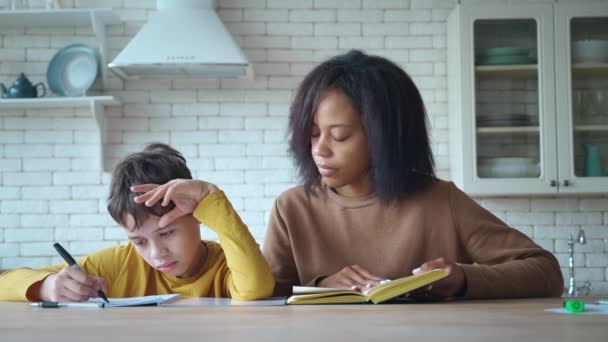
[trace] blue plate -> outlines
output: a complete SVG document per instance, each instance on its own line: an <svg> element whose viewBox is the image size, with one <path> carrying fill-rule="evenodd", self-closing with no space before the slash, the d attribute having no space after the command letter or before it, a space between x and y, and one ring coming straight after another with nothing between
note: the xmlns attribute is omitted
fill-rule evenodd
<svg viewBox="0 0 608 342"><path fill-rule="evenodd" d="M58 95L72 97L84 96L95 81L99 72L100 64L100 59L96 50L88 45L82 44L72 44L63 48L56 53L51 60L47 69L47 81L51 90Z"/></svg>

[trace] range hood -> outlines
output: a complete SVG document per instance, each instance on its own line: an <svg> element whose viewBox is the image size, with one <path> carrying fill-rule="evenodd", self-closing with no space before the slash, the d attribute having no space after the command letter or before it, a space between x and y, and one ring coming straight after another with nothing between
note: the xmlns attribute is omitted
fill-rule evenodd
<svg viewBox="0 0 608 342"><path fill-rule="evenodd" d="M127 45L108 66L118 76L123 79L214 77L252 77L252 68L244 55L215 12L214 7L214 0L157 0L157 11Z"/></svg>

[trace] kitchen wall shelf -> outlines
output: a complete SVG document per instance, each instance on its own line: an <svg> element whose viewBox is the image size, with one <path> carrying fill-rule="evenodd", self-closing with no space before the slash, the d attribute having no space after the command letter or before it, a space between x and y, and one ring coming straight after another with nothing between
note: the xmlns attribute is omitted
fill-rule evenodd
<svg viewBox="0 0 608 342"><path fill-rule="evenodd" d="M590 177L585 169L585 145L597 145L601 154L601 170L608 170L608 126L604 120L608 118L608 114L603 111L600 97L608 82L608 63L590 62L602 56L589 56L589 51L572 51L575 42L590 39L608 40L608 7L605 0L585 0L584 4L563 2L526 2L515 6L498 1L478 3L460 2L448 18L448 92L450 127L450 163L451 179L465 192L477 196L530 195L566 193L608 193L608 176ZM533 159L539 163L541 174L528 177L507 176L503 173L480 176L478 163L485 158ZM531 116L538 120L538 126L516 127L478 127L478 118L491 115L517 118L522 115ZM510 55L499 55L499 60L520 60L534 53L537 57L536 64L476 65L476 52L490 50ZM573 63L571 56L578 54L582 58L588 58L589 62Z"/></svg>
<svg viewBox="0 0 608 342"><path fill-rule="evenodd" d="M0 108L15 109L24 108L22 109L33 108L77 108L88 107L92 108L101 105L101 106L110 105L119 105L120 101L113 96L87 96L85 97L57 97L35 98L5 99L0 99Z"/></svg>
<svg viewBox="0 0 608 342"><path fill-rule="evenodd" d="M88 96L86 97L54 97L26 99L0 99L0 109L23 109L25 110L35 108L88 108L95 118L97 129L100 139L99 153L100 169L105 170L104 156L105 136L105 106L116 106L121 105L121 101L117 98L113 96Z"/></svg>
<svg viewBox="0 0 608 342"><path fill-rule="evenodd" d="M35 27L55 27L78 26L91 26L95 35L100 55L101 63L101 74L102 88L107 80L107 49L106 26L110 24L117 24L121 22L116 14L110 8L92 8L90 9L71 9L49 10L26 10L0 11L0 29Z"/></svg>
<svg viewBox="0 0 608 342"><path fill-rule="evenodd" d="M13 29L37 27L49 27L90 26L94 33L100 57L101 71L101 87L105 86L108 77L107 60L107 44L106 29L107 25L121 23L119 17L109 8L91 8L89 9L32 10L0 11L0 29ZM86 96L82 97L51 97L28 99L6 99L0 100L0 108L13 109L48 108L88 108L95 118L100 138L99 157L101 170L105 170L104 159L105 133L105 106L121 105L121 101L113 96Z"/></svg>

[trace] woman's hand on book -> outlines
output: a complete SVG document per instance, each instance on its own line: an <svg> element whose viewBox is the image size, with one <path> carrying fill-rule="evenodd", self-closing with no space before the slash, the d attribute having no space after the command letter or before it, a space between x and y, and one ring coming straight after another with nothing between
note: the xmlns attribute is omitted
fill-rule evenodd
<svg viewBox="0 0 608 342"><path fill-rule="evenodd" d="M72 302L79 302L98 297L97 290L107 291L107 287L105 279L95 276L89 275L80 270L67 266L59 272L51 274L42 281L39 292L37 297L43 301Z"/></svg>
<svg viewBox="0 0 608 342"><path fill-rule="evenodd" d="M171 202L175 203L175 208L163 215L159 221L159 226L164 227L176 219L193 212L201 201L208 195L219 190L217 186L211 183L199 180L187 179L175 179L161 185L155 184L145 184L132 186L130 191L143 194L134 198L135 203L143 203L149 207L156 205L160 200L162 207L167 206Z"/></svg>
<svg viewBox="0 0 608 342"><path fill-rule="evenodd" d="M362 292L370 289L379 284L379 282L384 279L377 276L358 265L345 266L342 270L332 275L326 277L317 283L317 286L321 287L347 289L354 290Z"/></svg>
<svg viewBox="0 0 608 342"><path fill-rule="evenodd" d="M464 271L458 264L447 261L443 258L439 258L423 264L412 272L416 275L425 273L434 269L443 269L449 273L449 276L430 285L423 289L423 291L433 295L444 297L455 297L464 295L466 291L466 277Z"/></svg>

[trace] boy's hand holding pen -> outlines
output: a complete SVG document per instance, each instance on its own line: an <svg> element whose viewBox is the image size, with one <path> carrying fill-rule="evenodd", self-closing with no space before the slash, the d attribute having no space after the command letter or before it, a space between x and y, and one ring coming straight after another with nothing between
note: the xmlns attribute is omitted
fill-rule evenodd
<svg viewBox="0 0 608 342"><path fill-rule="evenodd" d="M39 298L44 301L63 302L81 302L93 298L100 297L107 301L104 291L107 291L106 283L103 278L89 275L82 271L71 256L57 243L53 245L68 264L68 266L62 269L60 272L52 274L45 278L40 287Z"/></svg>

